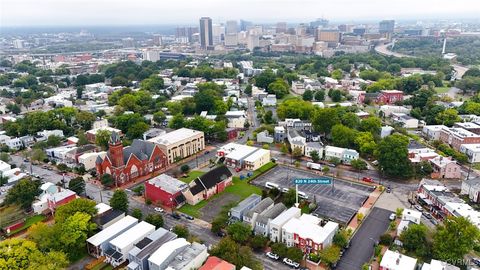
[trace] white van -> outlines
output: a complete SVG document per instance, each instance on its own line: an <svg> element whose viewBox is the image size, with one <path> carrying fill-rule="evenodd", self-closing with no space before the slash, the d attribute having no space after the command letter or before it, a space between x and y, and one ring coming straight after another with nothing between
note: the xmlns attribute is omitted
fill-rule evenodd
<svg viewBox="0 0 480 270"><path fill-rule="evenodd" d="M308 195L305 193L301 191L298 191L298 197L304 199L308 199Z"/></svg>
<svg viewBox="0 0 480 270"><path fill-rule="evenodd" d="M265 185L266 188L271 189L279 189L279 185L274 183L268 182L266 182Z"/></svg>

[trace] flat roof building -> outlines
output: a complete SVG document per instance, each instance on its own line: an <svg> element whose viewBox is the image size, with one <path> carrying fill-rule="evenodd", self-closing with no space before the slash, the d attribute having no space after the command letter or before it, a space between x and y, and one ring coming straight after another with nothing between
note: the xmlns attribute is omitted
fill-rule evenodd
<svg viewBox="0 0 480 270"><path fill-rule="evenodd" d="M180 159L190 156L198 152L203 150L205 147L205 142L204 133L200 131L184 128L183 128L149 139L148 141L152 142L160 146L160 147L168 157L169 163L173 163Z"/></svg>

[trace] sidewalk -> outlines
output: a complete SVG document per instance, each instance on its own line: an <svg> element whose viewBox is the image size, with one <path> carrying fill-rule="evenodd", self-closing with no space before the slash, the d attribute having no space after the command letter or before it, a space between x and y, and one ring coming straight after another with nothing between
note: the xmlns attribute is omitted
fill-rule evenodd
<svg viewBox="0 0 480 270"><path fill-rule="evenodd" d="M363 221L366 218L376 202L382 193L382 192L378 186L370 195L368 199L365 202L360 208L358 212L353 218L347 226L347 228L352 230L353 234L357 230L360 224L357 219L358 213L362 213L363 215Z"/></svg>

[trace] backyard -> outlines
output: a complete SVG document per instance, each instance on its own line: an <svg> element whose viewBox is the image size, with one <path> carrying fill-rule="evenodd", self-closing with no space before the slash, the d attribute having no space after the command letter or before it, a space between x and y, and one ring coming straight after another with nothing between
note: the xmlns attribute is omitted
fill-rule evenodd
<svg viewBox="0 0 480 270"><path fill-rule="evenodd" d="M180 177L179 180L188 184L195 179L199 177L205 173L206 172L198 171L191 171L185 176L187 177Z"/></svg>
<svg viewBox="0 0 480 270"><path fill-rule="evenodd" d="M6 235L12 235L19 232L27 229L34 224L41 221L45 220L45 216L41 215L33 215L35 216L28 217L25 222L23 226L19 228L12 231L8 234Z"/></svg>
<svg viewBox="0 0 480 270"><path fill-rule="evenodd" d="M233 184L225 188L225 190L223 193L217 194L208 200L202 201L195 205L190 205L186 204L179 209L179 211L192 216L198 218L202 216L202 210L208 203L222 204L215 208L221 209L221 206L227 203L231 203L233 199L231 198L236 198L237 203L254 193L261 195L261 189L258 187L249 184L250 181L254 179L258 176L268 171L277 165L273 162L269 162L252 173L251 177L245 177L235 176L232 179ZM219 198L223 196L228 196L229 199ZM184 182L188 178L180 178ZM189 179L191 173L195 172L194 170L189 174ZM230 194L234 197L223 194ZM198 172L202 174L197 176L197 177L204 173L202 172ZM209 213L208 216L212 216Z"/></svg>

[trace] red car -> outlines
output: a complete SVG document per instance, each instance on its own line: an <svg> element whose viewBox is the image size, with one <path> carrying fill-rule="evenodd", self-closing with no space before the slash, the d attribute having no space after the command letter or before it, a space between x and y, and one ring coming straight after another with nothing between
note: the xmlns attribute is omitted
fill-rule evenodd
<svg viewBox="0 0 480 270"><path fill-rule="evenodd" d="M362 181L370 183L373 183L374 182L372 178L367 177L363 177L362 180Z"/></svg>
<svg viewBox="0 0 480 270"><path fill-rule="evenodd" d="M237 167L238 168L235 168L236 173L237 172L240 172L242 169Z"/></svg>

